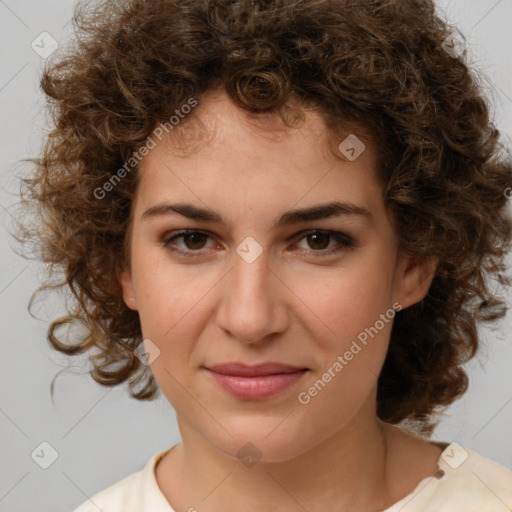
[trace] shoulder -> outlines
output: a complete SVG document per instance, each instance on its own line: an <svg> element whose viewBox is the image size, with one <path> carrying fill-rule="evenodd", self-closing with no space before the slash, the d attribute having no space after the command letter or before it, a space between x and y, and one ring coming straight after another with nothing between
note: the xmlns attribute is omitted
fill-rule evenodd
<svg viewBox="0 0 512 512"><path fill-rule="evenodd" d="M501 509L512 510L512 471L501 464L455 442L450 443L426 441L406 431L392 426L388 428L388 441L396 454L393 469L396 481L403 483L397 495L405 496L386 512L474 512L496 511Z"/></svg>
<svg viewBox="0 0 512 512"><path fill-rule="evenodd" d="M512 509L512 471L506 467L474 451L464 447L457 443L451 443L445 447L438 461L439 475L423 479L417 486L415 490L385 512L492 512Z"/></svg>
<svg viewBox="0 0 512 512"><path fill-rule="evenodd" d="M103 512L140 512L150 501L158 490L153 488L156 484L154 477L154 468L156 464L168 450L153 455L142 469L132 473L122 479L98 492L79 505L73 512L98 512L99 509Z"/></svg>
<svg viewBox="0 0 512 512"><path fill-rule="evenodd" d="M437 492L432 496L429 510L444 511L452 510L455 505L467 511L477 510L481 512L512 508L512 471L506 467L472 450L463 447L457 443L452 443L443 451L439 463L440 468L444 471L445 475L439 482Z"/></svg>
<svg viewBox="0 0 512 512"><path fill-rule="evenodd" d="M127 505L128 503L132 504L134 499L134 493L136 498L137 491L140 487L142 470L131 474L121 480L98 492L89 498L72 512L97 512L99 508L103 512L111 512L125 510L130 510Z"/></svg>

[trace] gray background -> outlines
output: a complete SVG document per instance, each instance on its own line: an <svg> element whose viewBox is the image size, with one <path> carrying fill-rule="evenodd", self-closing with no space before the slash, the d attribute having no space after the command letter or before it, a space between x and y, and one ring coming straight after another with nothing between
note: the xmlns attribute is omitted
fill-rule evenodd
<svg viewBox="0 0 512 512"><path fill-rule="evenodd" d="M125 387L111 389L99 386L87 375L84 363L79 359L73 360L71 372L63 372L55 382L55 404L51 400L49 386L54 375L68 364L66 358L50 349L46 341L48 321L63 312L58 294L34 307L38 320L27 313L28 298L40 283L43 268L16 255L6 229L12 224L18 186L14 173L21 170L19 159L37 155L47 126L38 80L43 60L31 47L32 41L46 30L59 42L71 31L70 19L73 5L72 0L0 0L0 110L1 114L0 209L0 316L3 327L0 364L0 511L69 512L91 495L142 467L151 455L180 441L173 409L163 397L145 403L130 399ZM493 331L481 329L485 344L480 355L468 365L471 380L469 392L451 407L434 435L434 440L455 441L512 468L512 445L510 438L512 419L512 379L510 368L512 357L511 312ZM512 0L443 0L437 2L450 21L466 35L473 61L485 75L494 110L495 122L509 145L512 141L512 62L509 55L512 44ZM30 455L45 440L58 452L58 459L47 469L42 469Z"/></svg>

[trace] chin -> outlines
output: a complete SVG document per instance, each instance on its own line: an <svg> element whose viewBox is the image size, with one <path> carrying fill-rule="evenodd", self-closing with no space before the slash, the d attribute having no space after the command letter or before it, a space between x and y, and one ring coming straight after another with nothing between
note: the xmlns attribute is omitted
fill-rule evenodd
<svg viewBox="0 0 512 512"><path fill-rule="evenodd" d="M285 426L286 421L278 420L274 418L264 418L264 422L253 418L248 417L242 420L237 420L236 425L224 422L224 426L231 435L225 434L220 438L208 436L214 446L225 454L242 462L247 461L265 462L270 463L285 462L295 458L312 448L314 444L309 441L303 429L296 425L289 424Z"/></svg>

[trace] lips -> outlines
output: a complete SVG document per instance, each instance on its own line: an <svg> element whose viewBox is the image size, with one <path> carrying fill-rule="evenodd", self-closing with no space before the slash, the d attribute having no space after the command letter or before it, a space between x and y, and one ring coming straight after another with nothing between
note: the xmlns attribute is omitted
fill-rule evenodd
<svg viewBox="0 0 512 512"><path fill-rule="evenodd" d="M216 383L225 391L236 398L244 400L263 400L278 395L298 382L308 370L307 368L288 365L280 363L269 362L257 365L249 366L242 363L227 363L206 368L213 378Z"/></svg>
<svg viewBox="0 0 512 512"><path fill-rule="evenodd" d="M209 370L222 375L226 375L246 377L250 377L272 375L294 373L303 370L307 370L307 368L294 366L275 362L269 362L250 366L243 363L233 363L226 363L208 367Z"/></svg>

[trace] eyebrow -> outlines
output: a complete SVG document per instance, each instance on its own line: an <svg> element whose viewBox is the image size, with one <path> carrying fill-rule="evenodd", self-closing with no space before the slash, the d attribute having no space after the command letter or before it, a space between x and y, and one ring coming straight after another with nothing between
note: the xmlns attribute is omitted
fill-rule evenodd
<svg viewBox="0 0 512 512"><path fill-rule="evenodd" d="M282 214L273 227L280 227L286 225L334 217L345 216L359 216L366 219L371 220L372 216L371 212L367 209L361 206L348 202L342 202L336 201L300 209L290 210ZM177 214L193 220L218 223L224 225L228 225L219 214L211 210L199 207L192 204L186 203L170 204L172 203L159 203L146 210L142 215L140 220L148 220L153 218L171 216Z"/></svg>

